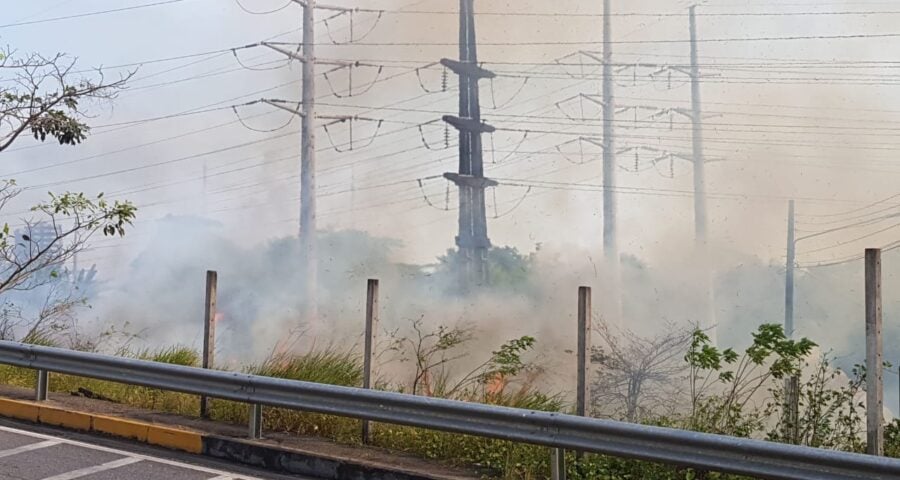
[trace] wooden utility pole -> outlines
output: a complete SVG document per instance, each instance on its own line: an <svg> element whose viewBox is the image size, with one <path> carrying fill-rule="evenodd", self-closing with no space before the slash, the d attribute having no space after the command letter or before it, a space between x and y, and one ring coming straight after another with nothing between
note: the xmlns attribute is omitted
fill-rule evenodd
<svg viewBox="0 0 900 480"><path fill-rule="evenodd" d="M576 405L575 414L579 416L589 416L590 394L590 365L592 328L591 321L592 310L591 299L591 287L581 286L578 292L577 319L577 342ZM561 449L552 449L551 454L551 480L566 480L565 451Z"/></svg>
<svg viewBox="0 0 900 480"><path fill-rule="evenodd" d="M786 393L785 397L786 403L786 435L790 443L795 444L799 444L800 429L799 424L800 380L798 376L795 375L790 377L786 381Z"/></svg>
<svg viewBox="0 0 900 480"><path fill-rule="evenodd" d="M495 77L493 72L483 69L478 65L475 23L474 0L460 0L459 61L443 58L440 63L459 76L459 116L445 115L442 120L459 131L459 173L445 173L444 177L457 185L459 190L459 231L456 241L461 259L461 286L463 290L486 283L488 278L487 254L491 244L488 236L485 203L485 189L498 183L484 177L482 142L482 134L494 132L495 128L481 121L478 81Z"/></svg>
<svg viewBox="0 0 900 480"><path fill-rule="evenodd" d="M591 321L591 287L581 286L578 293L578 321L577 344L577 382L576 405L576 416L589 416L590 394L590 373L591 339L592 330Z"/></svg>
<svg viewBox="0 0 900 480"><path fill-rule="evenodd" d="M866 356L867 436L867 454L880 456L884 454L883 445L883 362L881 272L881 249L865 249L865 299L866 321Z"/></svg>
<svg viewBox="0 0 900 480"><path fill-rule="evenodd" d="M206 278L204 328L203 347L202 368L207 369L214 368L215 346L215 324L217 297L217 271L207 271ZM205 396L201 396L200 403L200 414L201 418L209 418L209 398Z"/></svg>
<svg viewBox="0 0 900 480"><path fill-rule="evenodd" d="M376 279L369 279L367 285L364 350L363 367L363 389L371 389L375 338L378 321L378 301L379 281ZM362 440L364 444L370 443L370 423L365 419L362 424Z"/></svg>
<svg viewBox="0 0 900 480"><path fill-rule="evenodd" d="M576 415L589 418L591 399L590 391L591 373L592 325L591 318L592 313L591 296L591 287L581 286L578 292L578 311L577 354L577 369ZM576 458L581 459L583 452L576 452Z"/></svg>
<svg viewBox="0 0 900 480"><path fill-rule="evenodd" d="M787 250L786 261L785 296L784 327L785 335L789 338L793 338L794 328L794 286L796 245L795 236L795 201L789 201L787 227Z"/></svg>

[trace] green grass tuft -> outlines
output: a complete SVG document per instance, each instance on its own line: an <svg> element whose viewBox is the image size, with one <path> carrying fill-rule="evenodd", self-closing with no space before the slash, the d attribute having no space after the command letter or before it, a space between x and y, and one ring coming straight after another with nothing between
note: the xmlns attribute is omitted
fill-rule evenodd
<svg viewBox="0 0 900 480"><path fill-rule="evenodd" d="M328 349L301 355L291 355L285 354L272 356L261 364L247 368L247 373L263 376L343 386L361 386L363 375L362 360L353 351L341 351L333 349Z"/></svg>
<svg viewBox="0 0 900 480"><path fill-rule="evenodd" d="M134 358L175 365L188 366L200 366L200 354L195 350L191 348L182 346L173 346L156 350L144 350L134 354Z"/></svg>

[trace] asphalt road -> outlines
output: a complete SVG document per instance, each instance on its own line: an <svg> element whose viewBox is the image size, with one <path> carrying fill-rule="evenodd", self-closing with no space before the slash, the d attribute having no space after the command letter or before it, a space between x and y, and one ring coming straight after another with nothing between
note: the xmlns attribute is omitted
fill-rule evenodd
<svg viewBox="0 0 900 480"><path fill-rule="evenodd" d="M72 435L30 426L19 426L13 427L0 425L0 480L70 480L74 479L93 480L265 480L286 478L278 475L268 475L263 472L249 472L245 469L192 456L156 449L150 449L124 443L111 447L109 441L85 436L75 439Z"/></svg>

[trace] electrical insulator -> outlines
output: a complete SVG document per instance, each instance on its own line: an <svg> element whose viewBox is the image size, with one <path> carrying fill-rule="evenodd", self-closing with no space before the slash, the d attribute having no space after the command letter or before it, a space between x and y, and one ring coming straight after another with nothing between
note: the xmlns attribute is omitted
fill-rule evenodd
<svg viewBox="0 0 900 480"><path fill-rule="evenodd" d="M450 134L448 125L445 122L444 137L444 142L445 148L449 148L450 146Z"/></svg>
<svg viewBox="0 0 900 480"><path fill-rule="evenodd" d="M448 74L446 66L443 70L442 75L442 92L446 92L448 88Z"/></svg>
<svg viewBox="0 0 900 480"><path fill-rule="evenodd" d="M637 68L637 65L635 65L633 71L633 86L636 86Z"/></svg>
<svg viewBox="0 0 900 480"><path fill-rule="evenodd" d="M672 113L670 113L669 118L669 128L671 132L673 129L673 117Z"/></svg>
<svg viewBox="0 0 900 480"><path fill-rule="evenodd" d="M672 74L670 70L668 73L668 89L671 90L672 88Z"/></svg>
<svg viewBox="0 0 900 480"><path fill-rule="evenodd" d="M674 180L674 160L672 155L669 156L670 163L669 161L670 178L673 178Z"/></svg>
<svg viewBox="0 0 900 480"><path fill-rule="evenodd" d="M634 171L637 172L639 171L639 155L637 150L635 150L635 156Z"/></svg>

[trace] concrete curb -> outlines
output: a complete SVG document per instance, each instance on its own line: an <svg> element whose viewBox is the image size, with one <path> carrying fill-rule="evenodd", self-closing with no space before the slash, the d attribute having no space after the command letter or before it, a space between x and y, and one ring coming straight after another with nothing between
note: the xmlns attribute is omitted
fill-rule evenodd
<svg viewBox="0 0 900 480"><path fill-rule="evenodd" d="M329 456L257 442L212 435L189 429L176 428L124 418L73 411L33 402L0 398L0 416L34 423L55 426L82 432L90 432L139 442L193 454L206 456L264 469L273 472L307 476L330 480L456 480L470 477L435 476L403 471L389 465L361 462L354 459Z"/></svg>
<svg viewBox="0 0 900 480"><path fill-rule="evenodd" d="M356 462L351 458L329 457L318 454L314 454L297 449L278 447L262 443L207 435L204 439L204 455L264 469L273 472L294 475L299 475L332 480L448 480L447 476L433 476L400 471L388 465L367 464Z"/></svg>
<svg viewBox="0 0 900 480"><path fill-rule="evenodd" d="M180 429L148 423L139 422L126 419L67 410L41 404L0 398L0 416L84 432L94 432L137 441L175 450L196 454L203 454L203 434L187 429Z"/></svg>

